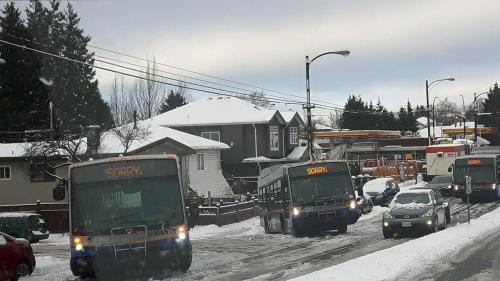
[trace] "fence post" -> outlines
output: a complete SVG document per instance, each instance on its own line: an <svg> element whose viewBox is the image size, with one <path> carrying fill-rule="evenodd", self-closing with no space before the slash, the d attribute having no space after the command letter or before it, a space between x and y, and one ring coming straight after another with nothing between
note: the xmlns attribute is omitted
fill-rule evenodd
<svg viewBox="0 0 500 281"><path fill-rule="evenodd" d="M255 201L255 197L253 196L251 197L252 203L252 217L256 216L255 215L255 205L256 207Z"/></svg>
<svg viewBox="0 0 500 281"><path fill-rule="evenodd" d="M40 200L37 200L36 205L36 211L39 215L41 211L41 204Z"/></svg>
<svg viewBox="0 0 500 281"><path fill-rule="evenodd" d="M211 193L212 192L208 191L208 206L211 207L212 206L212 202Z"/></svg>
<svg viewBox="0 0 500 281"><path fill-rule="evenodd" d="M240 200L236 199L236 222L239 222L239 201Z"/></svg>
<svg viewBox="0 0 500 281"><path fill-rule="evenodd" d="M216 223L219 227L220 225L220 205L218 202L216 205L217 210L216 211Z"/></svg>

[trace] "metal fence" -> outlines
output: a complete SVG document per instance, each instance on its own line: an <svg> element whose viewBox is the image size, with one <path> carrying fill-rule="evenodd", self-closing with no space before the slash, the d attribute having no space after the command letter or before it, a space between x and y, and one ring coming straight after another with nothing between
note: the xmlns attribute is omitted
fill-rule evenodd
<svg viewBox="0 0 500 281"><path fill-rule="evenodd" d="M233 223L248 219L258 215L258 200L254 199L250 199L252 200L244 202L235 201L234 203L225 205L225 204L216 203L214 206L198 206L197 214L190 216L193 224L198 225L202 225L215 224L219 226Z"/></svg>

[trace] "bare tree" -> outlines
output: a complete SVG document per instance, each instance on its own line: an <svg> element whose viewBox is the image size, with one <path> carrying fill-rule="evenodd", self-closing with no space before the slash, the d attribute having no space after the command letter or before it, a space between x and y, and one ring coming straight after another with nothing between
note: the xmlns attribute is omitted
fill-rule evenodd
<svg viewBox="0 0 500 281"><path fill-rule="evenodd" d="M264 92L252 92L251 94L247 95L242 95L241 97L242 99L247 101L262 108L270 109L274 106L264 94Z"/></svg>
<svg viewBox="0 0 500 281"><path fill-rule="evenodd" d="M133 122L116 128L111 131L118 139L124 148L123 154L126 154L134 142L139 141L145 140L149 139L152 133L149 126L136 126Z"/></svg>
<svg viewBox="0 0 500 281"><path fill-rule="evenodd" d="M120 82L116 76L115 76L113 81L110 102L111 113L112 113L114 123L116 127L124 125L129 123L133 121L134 100L131 97L129 93L125 90L125 83L122 75Z"/></svg>
<svg viewBox="0 0 500 281"><path fill-rule="evenodd" d="M446 99L441 100L437 103L436 103L434 111L435 115L435 122L437 122L437 124L444 125L450 125L454 123L455 119L454 114L459 114L460 112L459 108L457 104L453 102L448 100L448 98L444 98Z"/></svg>
<svg viewBox="0 0 500 281"><path fill-rule="evenodd" d="M333 110L335 111L330 111L328 118L328 121L329 125L332 129L339 128L340 126L340 121L342 116L342 112L341 111Z"/></svg>
<svg viewBox="0 0 500 281"><path fill-rule="evenodd" d="M48 132L28 132L28 140L34 140L36 141L26 143L24 147L25 156L29 158L40 158L48 159L54 156L68 156L70 162L78 162L82 161L81 156L86 153L88 128L82 128L71 132L67 131L59 133L51 134Z"/></svg>
<svg viewBox="0 0 500 281"><path fill-rule="evenodd" d="M152 81L155 80L159 80L157 75L158 71L158 66L156 62L154 56L153 59L147 62L145 73L141 76L145 79L138 79L135 84L132 92L135 106L141 119L147 119L152 117L156 115L159 111L160 106L164 91L164 86L157 82Z"/></svg>

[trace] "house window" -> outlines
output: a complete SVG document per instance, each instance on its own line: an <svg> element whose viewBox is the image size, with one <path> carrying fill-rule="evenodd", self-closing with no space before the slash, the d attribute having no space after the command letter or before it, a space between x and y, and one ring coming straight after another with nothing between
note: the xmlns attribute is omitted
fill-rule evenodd
<svg viewBox="0 0 500 281"><path fill-rule="evenodd" d="M204 154L197 154L197 170L201 171L204 170L205 170L205 163Z"/></svg>
<svg viewBox="0 0 500 281"><path fill-rule="evenodd" d="M55 181L56 179L48 174L48 173L53 174L55 174L55 168L50 165L51 164L45 163L32 163L30 166L30 178L31 182L48 182Z"/></svg>
<svg viewBox="0 0 500 281"><path fill-rule="evenodd" d="M290 127L290 144L298 144L298 132L297 127Z"/></svg>
<svg viewBox="0 0 500 281"><path fill-rule="evenodd" d="M202 132L200 137L220 142L220 132L218 131L214 131L212 132Z"/></svg>
<svg viewBox="0 0 500 281"><path fill-rule="evenodd" d="M279 151L279 140L278 127L276 126L270 126L270 150L273 151Z"/></svg>
<svg viewBox="0 0 500 281"><path fill-rule="evenodd" d="M0 166L0 180L10 180L11 178L11 167L9 166Z"/></svg>

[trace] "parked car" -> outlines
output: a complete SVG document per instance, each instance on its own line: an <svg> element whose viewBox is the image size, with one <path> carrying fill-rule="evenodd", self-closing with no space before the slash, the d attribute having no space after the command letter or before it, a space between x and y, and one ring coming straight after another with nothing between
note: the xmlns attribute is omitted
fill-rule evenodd
<svg viewBox="0 0 500 281"><path fill-rule="evenodd" d="M427 189L431 190L434 194L435 197L438 201L442 199L444 201L443 206L445 210L445 215L447 223L450 223L451 219L451 215L450 210L449 203L445 200L441 191L439 188L430 187L428 184L427 186L421 187L414 187L409 190L420 190Z"/></svg>
<svg viewBox="0 0 500 281"><path fill-rule="evenodd" d="M43 219L39 214L26 212L7 212L3 213L0 213L0 231L17 238L23 238L27 240L31 243L35 243L43 239L47 239L50 233L47 228L47 225Z"/></svg>
<svg viewBox="0 0 500 281"><path fill-rule="evenodd" d="M369 181L363 186L363 195L367 198L371 198L374 205L388 206L394 196L401 190L393 178L389 177L380 178Z"/></svg>
<svg viewBox="0 0 500 281"><path fill-rule="evenodd" d="M452 177L450 176L436 176L426 185L429 187L434 188L438 188L441 192L442 195L448 196L452 195Z"/></svg>
<svg viewBox="0 0 500 281"><path fill-rule="evenodd" d="M383 234L386 239L393 237L394 234L398 234L410 232L428 233L432 232L436 232L441 229L445 229L447 225L444 205L445 201L441 198L437 199L434 192L429 189L417 189L400 192L396 195L390 205L389 211L384 214L382 222L383 226Z"/></svg>
<svg viewBox="0 0 500 281"><path fill-rule="evenodd" d="M357 203L357 209L358 209L360 214L365 214L370 213L373 209L373 203L370 197L368 200L365 196L361 195L363 196L358 196Z"/></svg>
<svg viewBox="0 0 500 281"><path fill-rule="evenodd" d="M30 275L34 271L36 264L35 258L33 254L33 251L28 241L24 239L17 239L4 233L0 232L0 280L16 280L20 277Z"/></svg>

